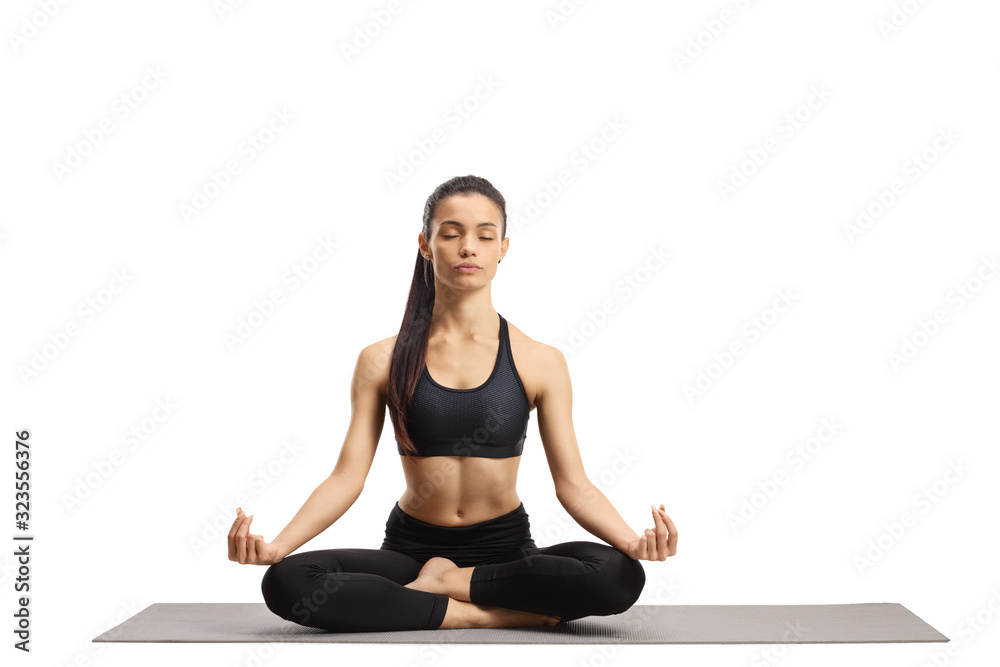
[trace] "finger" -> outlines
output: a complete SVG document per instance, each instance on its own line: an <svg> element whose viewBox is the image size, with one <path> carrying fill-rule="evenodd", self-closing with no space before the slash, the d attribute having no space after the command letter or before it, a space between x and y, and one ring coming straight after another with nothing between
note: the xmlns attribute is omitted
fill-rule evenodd
<svg viewBox="0 0 1000 667"><path fill-rule="evenodd" d="M663 519L663 513L661 510L654 507L653 509L653 513L655 525L655 531L658 537L661 535L665 538L667 532L666 525Z"/></svg>
<svg viewBox="0 0 1000 667"><path fill-rule="evenodd" d="M244 520L241 524L237 532L236 538L237 548L237 558L239 563L244 564L246 563L246 536L249 530L249 520Z"/></svg>
<svg viewBox="0 0 1000 667"><path fill-rule="evenodd" d="M247 523L248 529L246 545L247 549L247 563L253 564L256 563L256 535L249 532L254 516L252 514L249 518Z"/></svg>
<svg viewBox="0 0 1000 667"><path fill-rule="evenodd" d="M637 559L643 560L647 558L647 552L646 537L644 533L639 540Z"/></svg>
<svg viewBox="0 0 1000 667"><path fill-rule="evenodd" d="M245 517L241 508L237 508L238 512L237 517L229 531L228 536L228 559L234 562L237 558L236 534Z"/></svg>
<svg viewBox="0 0 1000 667"><path fill-rule="evenodd" d="M667 549L667 544L668 532L664 517L665 513L662 509L654 508L654 515L656 524L655 528L658 560L665 560L668 554Z"/></svg>
<svg viewBox="0 0 1000 667"><path fill-rule="evenodd" d="M247 552L246 563L251 564L256 564L256 535L249 532L252 526L251 526L254 516L255 515L250 515L247 522L247 531L246 546Z"/></svg>
<svg viewBox="0 0 1000 667"><path fill-rule="evenodd" d="M664 514L664 518L668 529L667 548L667 554L672 555L676 554L678 537L678 532L674 524L669 515Z"/></svg>
<svg viewBox="0 0 1000 667"><path fill-rule="evenodd" d="M646 529L647 539L649 543L649 560L658 560L659 553L658 542L658 536L660 531L658 518L657 516L658 512L655 507L656 506L651 505L651 511L654 517L654 529Z"/></svg>
<svg viewBox="0 0 1000 667"><path fill-rule="evenodd" d="M668 538L667 531L664 523L662 526L662 531L659 526L656 531L657 535L657 544L658 560L665 560L669 554L667 542Z"/></svg>
<svg viewBox="0 0 1000 667"><path fill-rule="evenodd" d="M262 536L251 534L249 534L247 544L247 562L253 564L257 564L257 539Z"/></svg>
<svg viewBox="0 0 1000 667"><path fill-rule="evenodd" d="M645 534L647 546L647 559L652 560L656 560L658 556L656 542L656 532L650 529L646 529Z"/></svg>

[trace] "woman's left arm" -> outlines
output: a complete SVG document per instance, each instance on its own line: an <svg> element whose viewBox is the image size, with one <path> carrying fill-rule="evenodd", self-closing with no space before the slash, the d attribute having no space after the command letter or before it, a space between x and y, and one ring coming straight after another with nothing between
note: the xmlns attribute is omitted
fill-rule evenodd
<svg viewBox="0 0 1000 667"><path fill-rule="evenodd" d="M676 553L677 531L662 505L658 508L652 507L654 527L639 535L628 525L606 497L588 478L584 469L572 422L572 388L565 356L558 348L546 346L544 358L539 365L539 387L535 399L540 435L555 487L557 499L575 521L587 531L635 559L662 560Z"/></svg>

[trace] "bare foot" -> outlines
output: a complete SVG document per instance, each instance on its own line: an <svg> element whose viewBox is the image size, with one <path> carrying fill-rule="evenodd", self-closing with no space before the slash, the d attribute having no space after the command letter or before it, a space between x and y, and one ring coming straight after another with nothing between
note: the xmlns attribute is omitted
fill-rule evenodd
<svg viewBox="0 0 1000 667"><path fill-rule="evenodd" d="M563 620L559 617L497 607L485 606L450 598L445 617L439 629L460 628L515 627L544 625L549 626L557 624Z"/></svg>
<svg viewBox="0 0 1000 667"><path fill-rule="evenodd" d="M457 565L449 559L442 557L432 557L425 562L418 574L416 579L404 586L414 589L434 593L448 593L445 584L445 576L449 571L458 569Z"/></svg>

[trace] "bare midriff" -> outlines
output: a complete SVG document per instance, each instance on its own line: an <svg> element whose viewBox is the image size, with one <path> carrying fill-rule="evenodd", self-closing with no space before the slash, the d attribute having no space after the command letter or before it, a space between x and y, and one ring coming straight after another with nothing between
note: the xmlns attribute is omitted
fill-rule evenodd
<svg viewBox="0 0 1000 667"><path fill-rule="evenodd" d="M441 526L465 526L488 520L508 513L518 508L521 502L516 491L516 479L521 456L498 459L464 456L401 457L407 488L397 502L406 514L428 523Z"/></svg>

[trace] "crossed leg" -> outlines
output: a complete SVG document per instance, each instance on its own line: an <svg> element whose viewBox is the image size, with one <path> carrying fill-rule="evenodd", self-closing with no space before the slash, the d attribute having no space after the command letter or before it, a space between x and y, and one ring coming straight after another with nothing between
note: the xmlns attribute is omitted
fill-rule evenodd
<svg viewBox="0 0 1000 667"><path fill-rule="evenodd" d="M430 629L461 627L504 627L554 624L559 620L547 615L453 599L443 593L433 593L406 586L417 578L423 563L407 555L386 549L341 548L309 551L290 555L267 568L260 586L267 606L277 616L304 626L340 632Z"/></svg>
<svg viewBox="0 0 1000 667"><path fill-rule="evenodd" d="M641 563L609 545L586 541L571 541L540 548L524 549L505 562L459 567L450 559L439 557L429 559L420 570L418 576L405 587L434 594L444 594L455 600L553 616L562 620L571 620L592 615L608 615L622 613L632 606L640 595L645 583L645 574Z"/></svg>

